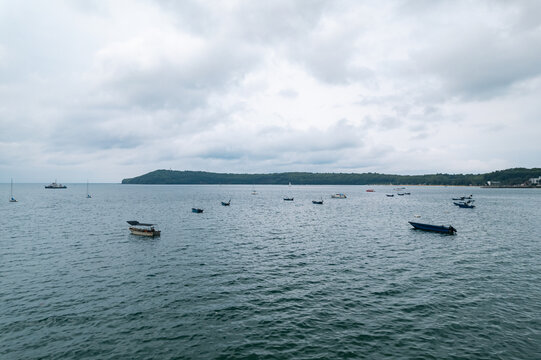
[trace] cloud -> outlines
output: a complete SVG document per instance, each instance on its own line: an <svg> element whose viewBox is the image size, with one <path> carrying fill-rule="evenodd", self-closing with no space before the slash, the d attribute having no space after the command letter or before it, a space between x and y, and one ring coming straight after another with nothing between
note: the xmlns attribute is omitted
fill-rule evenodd
<svg viewBox="0 0 541 360"><path fill-rule="evenodd" d="M41 169L37 176L54 177L54 173L71 174L73 181L108 168L102 180L113 181L157 168L221 171L306 171L454 172L505 165L539 167L535 154L539 152L539 108L537 103L541 92L541 31L538 2L429 2L284 1L261 2L237 1L210 3L195 1L120 1L109 2L4 3L0 17L0 172L27 175L26 181L36 181L24 167Z"/></svg>

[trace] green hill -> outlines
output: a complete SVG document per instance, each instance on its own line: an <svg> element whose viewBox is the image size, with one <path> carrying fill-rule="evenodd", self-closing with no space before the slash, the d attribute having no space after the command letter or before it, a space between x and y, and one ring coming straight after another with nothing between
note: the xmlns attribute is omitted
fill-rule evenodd
<svg viewBox="0 0 541 360"><path fill-rule="evenodd" d="M137 177L122 179L122 184L283 184L292 183L298 185L348 185L391 184L418 185L469 185L480 186L484 185L489 181L509 186L525 184L530 178L541 176L541 168L528 169L524 168L515 168L483 174L439 174L417 175L394 175L374 173L321 173L295 172L260 174L248 174L218 173L199 171L157 170Z"/></svg>

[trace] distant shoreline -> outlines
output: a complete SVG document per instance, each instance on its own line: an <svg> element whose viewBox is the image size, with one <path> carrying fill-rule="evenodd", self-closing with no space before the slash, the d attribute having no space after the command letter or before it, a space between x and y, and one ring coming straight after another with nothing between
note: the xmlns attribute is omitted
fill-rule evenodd
<svg viewBox="0 0 541 360"><path fill-rule="evenodd" d="M223 173L217 173L201 171L156 170L137 177L123 179L122 184L158 184L163 185L186 184L201 185L205 184L224 185L234 184L243 185L286 185L290 184L297 185L362 185L371 186L375 185L408 186L479 186L483 187L490 183L494 187L510 187L514 188L529 187L529 180L541 177L541 168L528 169L522 168L515 168L483 174L444 174L440 173L423 175L400 175L373 173L321 173L299 172L253 174Z"/></svg>

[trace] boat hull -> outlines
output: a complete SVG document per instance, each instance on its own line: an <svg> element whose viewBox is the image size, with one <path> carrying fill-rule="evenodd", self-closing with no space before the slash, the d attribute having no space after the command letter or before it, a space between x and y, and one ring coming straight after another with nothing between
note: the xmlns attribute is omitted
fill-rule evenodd
<svg viewBox="0 0 541 360"><path fill-rule="evenodd" d="M456 229L455 229L451 226L442 226L413 222L409 222L415 229L425 231L441 233L452 235L456 233Z"/></svg>
<svg viewBox="0 0 541 360"><path fill-rule="evenodd" d="M131 234L141 236L153 237L160 236L161 231L159 230L143 229L132 227L129 228Z"/></svg>
<svg viewBox="0 0 541 360"><path fill-rule="evenodd" d="M203 213L203 209L193 208L192 207L192 212L195 213Z"/></svg>

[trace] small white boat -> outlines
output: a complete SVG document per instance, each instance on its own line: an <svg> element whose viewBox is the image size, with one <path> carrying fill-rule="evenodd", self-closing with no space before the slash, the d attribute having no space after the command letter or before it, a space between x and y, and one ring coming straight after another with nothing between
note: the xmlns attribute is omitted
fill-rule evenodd
<svg viewBox="0 0 541 360"><path fill-rule="evenodd" d="M156 224L152 224L140 223L137 221L126 221L131 225L132 225L129 229L132 234L135 235L153 237L160 236L161 232L160 230L156 229L157 225Z"/></svg>
<svg viewBox="0 0 541 360"><path fill-rule="evenodd" d="M348 197L344 194L342 193L339 193L331 195L331 199L332 198L344 199Z"/></svg>
<svg viewBox="0 0 541 360"><path fill-rule="evenodd" d="M56 180L54 182L50 184L45 186L46 189L65 189L68 187L62 184L57 183Z"/></svg>

